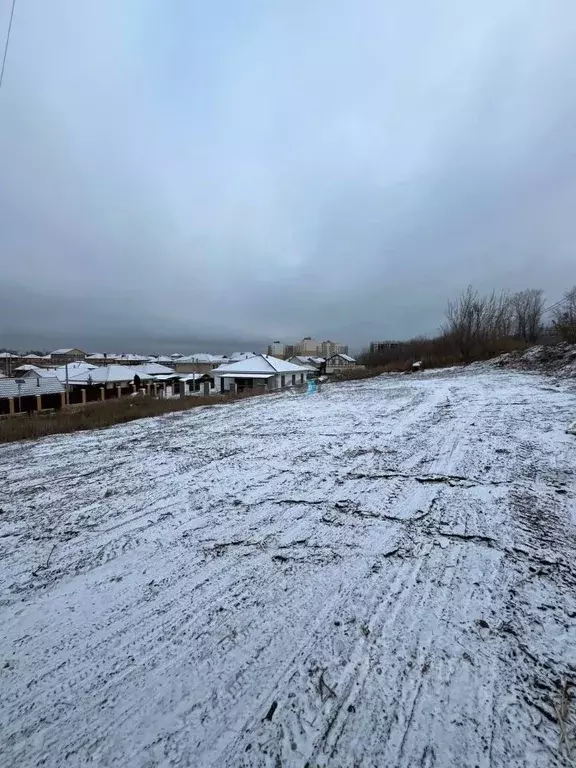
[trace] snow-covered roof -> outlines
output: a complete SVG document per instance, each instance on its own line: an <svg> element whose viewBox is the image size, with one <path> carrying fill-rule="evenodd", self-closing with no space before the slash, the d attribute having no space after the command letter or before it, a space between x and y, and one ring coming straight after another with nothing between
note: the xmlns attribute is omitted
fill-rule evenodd
<svg viewBox="0 0 576 768"><path fill-rule="evenodd" d="M354 358L346 354L342 353L337 353L328 358L328 360L332 359L336 357L339 357L348 362L352 362L355 363L356 361Z"/></svg>
<svg viewBox="0 0 576 768"><path fill-rule="evenodd" d="M23 356L22 355L21 359L30 360L40 360L45 359L45 357L41 355L33 354L27 354Z"/></svg>
<svg viewBox="0 0 576 768"><path fill-rule="evenodd" d="M76 373L68 377L69 383L74 384L91 383L96 385L101 384L120 382L132 382L137 374L141 380L149 380L155 378L138 369L122 365L113 364L109 366L95 367L91 369Z"/></svg>
<svg viewBox="0 0 576 768"><path fill-rule="evenodd" d="M0 354L0 358L5 359L19 358L19 355L10 353L11 352L1 352Z"/></svg>
<svg viewBox="0 0 576 768"><path fill-rule="evenodd" d="M96 370L97 366L86 362L80 361L70 363L66 366L64 365L55 369L54 375L57 376L60 381L65 382L67 375L69 381L74 377L76 377L89 374L92 370Z"/></svg>
<svg viewBox="0 0 576 768"><path fill-rule="evenodd" d="M236 352L231 355L229 359L232 361L237 361L246 359L250 359L252 357L256 356L257 353L251 352Z"/></svg>
<svg viewBox="0 0 576 768"><path fill-rule="evenodd" d="M173 368L154 362L150 362L145 364L138 367L137 371L140 375L140 371L150 375L169 374L174 373Z"/></svg>
<svg viewBox="0 0 576 768"><path fill-rule="evenodd" d="M307 365L311 363L315 365L319 365L324 362L324 358L320 357L312 356L293 356L288 361L297 360L299 365Z"/></svg>
<svg viewBox="0 0 576 768"><path fill-rule="evenodd" d="M19 387L14 378L4 378L0 380L0 399L21 396L23 397L33 395L50 394L62 392L64 388L56 376L50 377L35 377L23 379Z"/></svg>
<svg viewBox="0 0 576 768"><path fill-rule="evenodd" d="M14 368L14 372L18 372L20 371L24 372L31 371L40 371L41 369L37 366L30 364L24 364Z"/></svg>
<svg viewBox="0 0 576 768"><path fill-rule="evenodd" d="M272 356L261 354L248 359L235 362L230 362L220 366L213 371L215 375L232 375L244 373L248 374L287 373L300 373L305 370L314 370L313 365L308 367L288 362Z"/></svg>
<svg viewBox="0 0 576 768"><path fill-rule="evenodd" d="M153 362L161 363L159 364L166 363L173 364L173 359L168 356L159 356L153 360L155 361Z"/></svg>
<svg viewBox="0 0 576 768"><path fill-rule="evenodd" d="M45 378L57 377L56 370L55 368L38 368L34 366L29 367L33 370L28 371L25 375L26 378L35 376L39 376Z"/></svg>

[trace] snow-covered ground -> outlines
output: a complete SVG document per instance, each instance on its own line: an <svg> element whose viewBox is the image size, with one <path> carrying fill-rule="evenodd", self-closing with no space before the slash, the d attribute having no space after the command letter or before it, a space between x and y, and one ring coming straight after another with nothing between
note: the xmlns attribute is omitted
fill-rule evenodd
<svg viewBox="0 0 576 768"><path fill-rule="evenodd" d="M576 682L576 438L565 431L576 414L576 388L534 374L452 372L447 374L396 376L329 386L317 396L276 395L139 422L102 431L5 446L0 449L0 763L3 767L120 766L124 768L262 766L284 767L473 768L569 766L568 749L576 756L570 683Z"/></svg>

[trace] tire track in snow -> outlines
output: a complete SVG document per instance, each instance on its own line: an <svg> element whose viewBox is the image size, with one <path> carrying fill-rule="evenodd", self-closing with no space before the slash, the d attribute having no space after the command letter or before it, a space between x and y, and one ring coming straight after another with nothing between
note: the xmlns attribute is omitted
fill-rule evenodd
<svg viewBox="0 0 576 768"><path fill-rule="evenodd" d="M558 679L576 671L573 526L575 443L564 434L564 418L576 402L573 393L543 390L538 377L460 374L385 378L330 387L314 398L276 396L169 419L153 419L97 433L61 437L8 448L0 456L0 473L8 490L7 514L0 519L8 552L0 562L1 610L9 665L2 670L4 695L0 707L7 760L20 766L98 763L103 766L303 766L307 761L337 768L357 764L458 768L567 766L554 716ZM58 542L47 570L38 570L53 539ZM6 593L16 572L25 591ZM45 537L35 542L28 534L35 530ZM64 540L72 526L78 535Z"/></svg>

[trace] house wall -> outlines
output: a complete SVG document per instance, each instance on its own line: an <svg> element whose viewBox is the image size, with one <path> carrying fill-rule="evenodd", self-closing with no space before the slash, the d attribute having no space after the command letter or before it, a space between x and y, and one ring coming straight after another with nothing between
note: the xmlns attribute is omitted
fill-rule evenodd
<svg viewBox="0 0 576 768"><path fill-rule="evenodd" d="M229 392L232 387L235 383L234 379L227 377L215 377L215 386L217 392Z"/></svg>
<svg viewBox="0 0 576 768"><path fill-rule="evenodd" d="M14 369L21 364L20 358L15 357L11 358L0 358L0 370L7 376L12 376Z"/></svg>
<svg viewBox="0 0 576 768"><path fill-rule="evenodd" d="M262 386L269 390L276 389L287 388L305 383L307 379L308 371L298 371L293 374L289 372L285 373L279 373L269 378L260 380ZM234 383L234 379L225 377L215 376L215 388L216 392L229 391L232 383ZM255 386L258 382L258 378L255 374L254 379ZM294 384L292 379L295 376ZM220 382L224 382L223 386Z"/></svg>
<svg viewBox="0 0 576 768"><path fill-rule="evenodd" d="M215 376L215 388L216 392L229 392L232 384L235 384L235 380L227 377L219 377ZM264 388L270 387L273 385L268 383L273 380L275 384L275 388L279 388L279 377L277 376L266 379L258 379L257 375L255 375L252 381L254 387L260 386ZM241 386L240 382L246 382L246 379L238 379L238 385Z"/></svg>
<svg viewBox="0 0 576 768"><path fill-rule="evenodd" d="M208 378L196 379L197 380L185 382L186 386L186 394L204 395L204 386L205 382L208 382L210 387L210 394L212 394L219 390L219 384L216 390L216 384L213 376Z"/></svg>
<svg viewBox="0 0 576 768"><path fill-rule="evenodd" d="M65 365L63 364L79 361L83 361L87 355L85 353L79 350L72 350L69 354L59 355L51 355L50 361L46 361L50 366L54 366Z"/></svg>
<svg viewBox="0 0 576 768"><path fill-rule="evenodd" d="M170 367L173 367L176 372L184 374L187 373L202 373L202 374L211 372L215 366L214 363L203 363L185 362L181 363L176 361L170 364Z"/></svg>

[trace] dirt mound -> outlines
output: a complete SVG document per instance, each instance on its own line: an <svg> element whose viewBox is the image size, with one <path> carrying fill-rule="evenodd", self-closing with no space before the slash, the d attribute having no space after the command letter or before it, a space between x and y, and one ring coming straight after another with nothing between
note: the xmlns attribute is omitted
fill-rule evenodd
<svg viewBox="0 0 576 768"><path fill-rule="evenodd" d="M576 346L564 342L548 346L541 345L532 347L525 351L518 351L504 354L490 361L488 366L530 371L535 371L552 374L564 377L576 377Z"/></svg>

